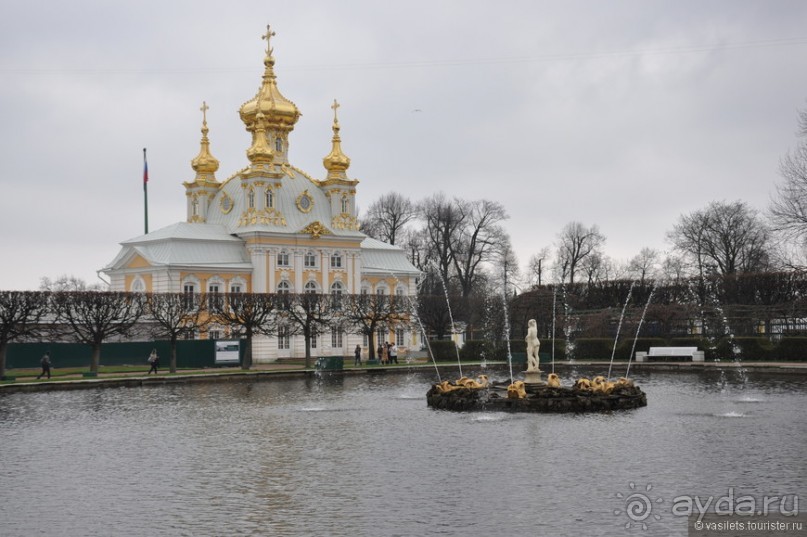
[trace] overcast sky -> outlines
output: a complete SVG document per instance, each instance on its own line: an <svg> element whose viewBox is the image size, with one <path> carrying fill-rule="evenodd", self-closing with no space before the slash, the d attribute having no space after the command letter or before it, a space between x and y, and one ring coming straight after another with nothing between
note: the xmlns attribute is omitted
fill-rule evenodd
<svg viewBox="0 0 807 537"><path fill-rule="evenodd" d="M796 112L807 103L807 1L435 1L142 1L138 2L3 0L0 21L0 164L0 252L0 289L36 289L42 276L74 275L89 281L119 252L119 243L143 233L142 147L148 147L150 230L185 220L184 182L195 177L189 163L199 150L202 100L207 102L212 153L222 162L217 177L222 181L244 166L250 139L238 116L239 105L253 97L261 81L265 25L272 25L279 88L303 113L291 137L290 161L316 178L325 177L322 159L330 150L332 101L338 98L344 152L353 160L348 175L359 180L358 205L364 209L385 192L396 191L417 201L438 191L468 199L488 198L503 203L510 217L506 225L521 263L552 242L570 220L598 226L607 239L605 252L616 261L628 260L646 246L667 250L665 235L680 216L716 200L741 200L764 212L778 180L778 160L796 141Z"/></svg>

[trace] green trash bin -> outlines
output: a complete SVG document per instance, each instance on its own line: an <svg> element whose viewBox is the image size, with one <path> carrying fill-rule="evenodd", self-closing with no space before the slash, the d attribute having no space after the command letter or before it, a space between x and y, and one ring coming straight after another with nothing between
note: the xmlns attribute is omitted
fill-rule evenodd
<svg viewBox="0 0 807 537"><path fill-rule="evenodd" d="M328 357L321 357L317 359L316 365L316 369L320 371L339 371L343 370L344 364L344 358L341 356L330 356Z"/></svg>

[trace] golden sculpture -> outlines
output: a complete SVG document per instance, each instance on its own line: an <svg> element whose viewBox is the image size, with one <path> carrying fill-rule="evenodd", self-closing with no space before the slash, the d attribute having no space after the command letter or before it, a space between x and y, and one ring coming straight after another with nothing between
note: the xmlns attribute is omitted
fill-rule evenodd
<svg viewBox="0 0 807 537"><path fill-rule="evenodd" d="M558 375L554 373L549 373L547 377L547 386L550 387L555 388L559 388L561 387L561 383Z"/></svg>
<svg viewBox="0 0 807 537"><path fill-rule="evenodd" d="M526 398L526 394L525 383L522 381L516 381L508 386L507 391L507 398L514 399L521 399Z"/></svg>

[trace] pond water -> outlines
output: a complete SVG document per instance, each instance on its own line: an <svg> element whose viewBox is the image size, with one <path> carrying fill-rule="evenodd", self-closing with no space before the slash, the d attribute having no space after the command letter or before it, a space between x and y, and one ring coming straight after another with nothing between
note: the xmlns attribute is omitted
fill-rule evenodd
<svg viewBox="0 0 807 537"><path fill-rule="evenodd" d="M807 376L748 372L744 382L732 372L678 373L637 373L635 379L648 395L649 407L611 414L547 415L442 412L427 408L424 395L435 378L433 372L394 375L326 376L320 378L13 394L0 396L0 533L5 536L184 536L235 535L332 536L687 535L686 518L672 513L673 498L737 495L767 496L802 495L807 478ZM641 494L650 502L643 519L629 512L628 496ZM493 375L502 381L510 375L503 370Z"/></svg>

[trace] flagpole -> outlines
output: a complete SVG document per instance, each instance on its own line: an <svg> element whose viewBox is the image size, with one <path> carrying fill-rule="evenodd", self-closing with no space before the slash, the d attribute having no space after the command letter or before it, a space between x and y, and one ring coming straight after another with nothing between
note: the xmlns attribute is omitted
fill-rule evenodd
<svg viewBox="0 0 807 537"><path fill-rule="evenodd" d="M144 200L144 222L145 234L148 234L148 196L147 192L148 176L148 169L146 155L146 148L143 148L144 169L143 176Z"/></svg>

